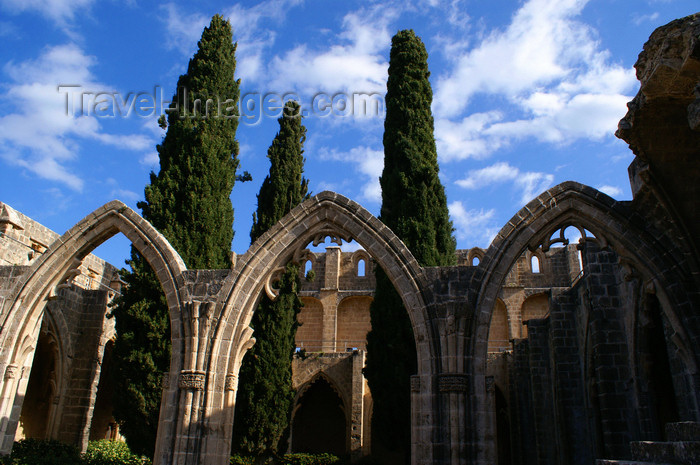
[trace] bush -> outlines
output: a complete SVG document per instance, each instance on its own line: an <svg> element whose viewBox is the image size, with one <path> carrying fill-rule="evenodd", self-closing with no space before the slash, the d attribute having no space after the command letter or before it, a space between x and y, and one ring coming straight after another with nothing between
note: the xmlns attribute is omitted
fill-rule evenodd
<svg viewBox="0 0 700 465"><path fill-rule="evenodd" d="M286 454L283 459L282 463L285 465L328 465L340 463L340 459L336 456L328 453L318 454L312 454L296 453L294 454Z"/></svg>
<svg viewBox="0 0 700 465"><path fill-rule="evenodd" d="M74 446L54 440L24 439L14 443L11 454L3 458L1 463L5 465L75 465L81 462L80 451Z"/></svg>
<svg viewBox="0 0 700 465"><path fill-rule="evenodd" d="M233 455L230 459L230 465L253 465L255 460L251 457L244 456L238 455Z"/></svg>
<svg viewBox="0 0 700 465"><path fill-rule="evenodd" d="M312 454L297 453L293 454L286 454L281 458L273 460L273 463L279 465L330 465L335 464L340 465L340 459L336 456L327 453L319 454ZM255 465L255 459L249 456L233 455L230 460L230 465Z"/></svg>
<svg viewBox="0 0 700 465"><path fill-rule="evenodd" d="M125 442L102 439L104 440L93 441L89 442L87 450L83 457L83 465L151 465L151 460L146 457L142 457L132 453L128 446Z"/></svg>

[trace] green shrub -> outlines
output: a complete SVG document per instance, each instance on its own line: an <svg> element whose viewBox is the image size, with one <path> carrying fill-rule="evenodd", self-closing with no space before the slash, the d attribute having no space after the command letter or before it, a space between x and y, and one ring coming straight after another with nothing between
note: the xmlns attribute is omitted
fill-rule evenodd
<svg viewBox="0 0 700 465"><path fill-rule="evenodd" d="M287 454L280 458L273 460L271 463L278 465L330 465L335 464L340 465L340 459L336 456L327 453L317 454L293 453L295 454ZM238 455L232 455L230 461L230 465L254 465L255 461L254 457Z"/></svg>
<svg viewBox="0 0 700 465"><path fill-rule="evenodd" d="M11 454L3 458L1 463L4 465L75 465L80 463L80 451L74 446L54 440L23 439L14 443Z"/></svg>
<svg viewBox="0 0 700 465"><path fill-rule="evenodd" d="M87 450L83 457L83 465L151 465L151 460L146 457L141 457L131 452L128 446L125 442L102 439L104 440L93 441L89 442Z"/></svg>
<svg viewBox="0 0 700 465"><path fill-rule="evenodd" d="M253 465L254 463L254 458L245 456L237 455L238 454L231 456L230 461L230 465Z"/></svg>
<svg viewBox="0 0 700 465"><path fill-rule="evenodd" d="M297 453L293 454L285 454L282 464L287 465L330 465L339 463L340 459L336 456L328 453L318 454L312 454Z"/></svg>

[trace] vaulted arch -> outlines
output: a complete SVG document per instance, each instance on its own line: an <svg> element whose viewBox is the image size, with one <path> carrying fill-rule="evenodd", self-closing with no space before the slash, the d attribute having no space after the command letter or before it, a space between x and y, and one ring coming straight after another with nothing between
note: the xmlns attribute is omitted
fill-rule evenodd
<svg viewBox="0 0 700 465"><path fill-rule="evenodd" d="M56 294L57 290L79 273L78 268L85 257L98 246L119 232L125 235L150 264L163 287L170 311L173 356L171 362L171 371L179 371L183 358L177 355L183 350L180 308L182 300L179 289L186 266L179 255L161 234L147 221L120 201L115 200L104 205L88 215L53 243L31 267L24 277L15 287L2 308L0 332L0 369L4 374L0 391L0 435L3 440L0 453L6 453L10 450L19 415L15 400L17 393L20 403L26 383L21 383L17 376L17 370L33 353L47 300Z"/></svg>
<svg viewBox="0 0 700 465"><path fill-rule="evenodd" d="M326 236L337 242L355 240L383 268L402 297L412 325L417 349L419 375L426 376L425 383L428 390L433 389L429 375L436 372L436 357L426 312L423 291L426 287L423 271L408 249L392 231L357 203L333 192L322 192L299 205L256 241L245 254L237 258L233 270L226 280L218 299L214 313L217 323L210 346L209 365L207 384L208 398L206 403L210 418L223 423L223 429L213 423L210 430L221 431L220 437L210 434L206 441L227 441L231 434L237 377L243 355L254 342L249 324L258 301L268 281L280 267L303 251L310 242L322 242ZM430 432L425 431L425 438L416 440L430 444ZM201 449L219 448L217 444L209 443ZM215 386L224 386L224 392L217 390Z"/></svg>
<svg viewBox="0 0 700 465"><path fill-rule="evenodd" d="M552 234L569 226L575 226L584 232L590 231L602 248L610 247L617 253L623 263L649 283L653 284L672 304L666 307L676 313L668 315L671 321L684 321L688 325L676 328L686 336L687 343L697 349L700 339L697 316L692 314L694 294L691 277L698 272L697 266L688 256L668 228L664 230L656 228L630 207L630 202L620 202L593 188L569 181L549 189L522 208L498 233L472 277L470 294L476 311L474 324L471 328L472 382L477 404L485 399L485 375L488 327L499 291L509 270L526 250L534 251L539 247L548 248ZM476 405L472 412L472 418L475 444L484 443L485 416L475 414L486 409L485 405ZM699 355L696 349L691 349L690 358L697 359ZM474 452L478 463L484 463L479 452Z"/></svg>

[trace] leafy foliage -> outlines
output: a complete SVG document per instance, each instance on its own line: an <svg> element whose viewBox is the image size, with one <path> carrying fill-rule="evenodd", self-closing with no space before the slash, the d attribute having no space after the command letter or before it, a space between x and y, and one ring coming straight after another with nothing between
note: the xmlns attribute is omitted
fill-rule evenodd
<svg viewBox="0 0 700 465"><path fill-rule="evenodd" d="M455 242L444 190L438 176L438 167L431 110L432 95L425 46L412 30L402 30L393 37L387 86L384 143L384 167L380 182L382 189L382 203L380 219L396 233L422 266L442 266L455 264ZM396 462L407 461L410 448L410 376L416 373L415 343L410 321L401 299L383 270L377 268L376 273L377 287L370 311L372 329L368 335L366 374L373 397L374 405L372 424L373 438L373 454L378 450L391 451L390 455Z"/></svg>
<svg viewBox="0 0 700 465"><path fill-rule="evenodd" d="M151 222L175 248L189 268L212 269L230 267L230 244L233 237L233 211L230 196L236 178L238 146L235 136L238 122L236 105L239 94L239 81L234 79L236 46L232 42L231 25L218 14L204 30L196 53L189 63L187 73L181 76L166 119L161 117L159 124L168 131L159 146L160 172L150 174L150 183L145 189L145 201L138 204L145 218ZM111 314L116 317L118 338L114 349L116 390L121 393L115 400L115 415L130 446L136 453L152 456L154 449L161 394L161 374L169 369L170 343L168 308L157 278L143 257L132 246L131 273L122 270L122 279L128 283Z"/></svg>
<svg viewBox="0 0 700 465"><path fill-rule="evenodd" d="M257 342L244 358L239 375L239 387L234 424L233 450L261 458L270 457L283 447L283 437L289 426L293 397L291 362L295 348L296 316L303 306L297 294L300 286L298 263L288 263L279 281L279 295L273 302L264 294L251 322ZM280 129L268 151L271 164L269 175L265 178L258 196L258 207L251 232L251 240L254 241L292 209L306 198L308 181L303 178L303 146L306 131L301 121L299 104L290 100L285 106L283 116L279 118Z"/></svg>
<svg viewBox="0 0 700 465"><path fill-rule="evenodd" d="M4 465L75 465L80 463L80 452L75 446L67 444L55 440L23 439L14 443L11 454L5 457L2 457L0 462Z"/></svg>
<svg viewBox="0 0 700 465"><path fill-rule="evenodd" d="M150 465L151 461L147 457L139 456L131 452L127 444L123 442L104 439L102 440L89 442L87 450L82 459L82 465Z"/></svg>
<svg viewBox="0 0 700 465"><path fill-rule="evenodd" d="M280 458L272 459L271 463L282 465L324 465L341 464L340 459L336 456L327 453L321 454L309 454L297 453L295 454L286 454ZM233 455L230 460L230 465L254 465L255 461L255 457L237 455Z"/></svg>
<svg viewBox="0 0 700 465"><path fill-rule="evenodd" d="M302 117L300 113L300 105L294 101L288 101L285 105L282 117L279 118L280 129L268 150L268 157L271 163L269 173L266 177L257 196L258 210L253 215L253 224L250 235L252 243L268 230L293 208L307 198L308 182L302 175L304 166L303 147L306 136L306 129L302 123Z"/></svg>

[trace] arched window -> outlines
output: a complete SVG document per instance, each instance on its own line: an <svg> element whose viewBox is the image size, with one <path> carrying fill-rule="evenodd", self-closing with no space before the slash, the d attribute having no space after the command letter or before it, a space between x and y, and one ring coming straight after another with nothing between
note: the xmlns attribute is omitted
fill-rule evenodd
<svg viewBox="0 0 700 465"><path fill-rule="evenodd" d="M309 272L313 270L312 269L313 264L311 260L306 260L304 264L304 275L308 275Z"/></svg>
<svg viewBox="0 0 700 465"><path fill-rule="evenodd" d="M480 261L479 257L477 256L472 257L471 266L475 266L479 265Z"/></svg>
<svg viewBox="0 0 700 465"><path fill-rule="evenodd" d="M541 272L540 261L539 257L535 255L534 254L531 258L531 271L534 273L539 273Z"/></svg>
<svg viewBox="0 0 700 465"><path fill-rule="evenodd" d="M364 259L360 259L357 263L357 276L360 277L364 277L366 272L365 267L366 263Z"/></svg>

